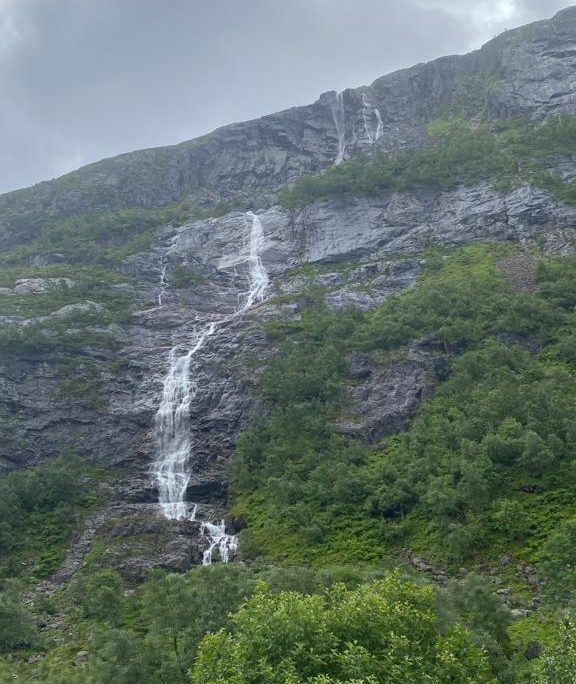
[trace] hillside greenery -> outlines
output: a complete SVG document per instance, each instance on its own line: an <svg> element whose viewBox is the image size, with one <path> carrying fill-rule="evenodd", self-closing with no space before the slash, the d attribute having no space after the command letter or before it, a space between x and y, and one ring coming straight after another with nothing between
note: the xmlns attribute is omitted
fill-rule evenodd
<svg viewBox="0 0 576 684"><path fill-rule="evenodd" d="M3 667L26 682L98 684L255 681L347 683L387 681L378 668L397 669L399 681L527 682L537 675L540 683L552 684L557 671L572 667L572 651L553 644L572 643L573 627L561 625L561 611L572 609L576 508L574 459L576 259L521 256L534 269L528 290L518 290L504 273L506 261L517 257L514 248L479 245L448 254L427 252L426 273L414 288L371 311L325 309L322 289L311 289L300 301L301 317L268 324L267 333L277 352L255 377L253 391L269 408L253 418L239 442L232 474L236 502L232 515L248 524L240 538L248 564L197 569L181 576L157 574L129 593L117 573L91 562L52 598L39 595L28 606L20 601L18 587L5 580L0 599L0 648L5 652ZM2 478L4 578L19 576L25 584L48 575L60 563L72 527L94 504L87 478L72 462L60 460ZM349 376L353 355L367 357L379 372L406 361L414 343L440 362L435 392L425 400L408 430L374 443L342 434L340 422L351 415L346 388L358 381ZM517 623L482 575L491 566L514 592L513 606L523 610L533 599L535 590L515 573L518 563L535 567L541 580L536 591L545 608ZM461 566L478 570L435 590L416 576L405 556L407 547L455 574ZM67 639L38 631L36 623L56 619L72 626ZM535 640L549 649L534 672L522 654ZM83 373L94 381L83 357L77 358ZM11 638L2 626L7 623L19 626ZM511 565L498 564L503 553L514 557ZM31 653L42 656L38 663L27 664Z"/></svg>
<svg viewBox="0 0 576 684"><path fill-rule="evenodd" d="M566 519L576 513L574 494L574 413L576 406L573 347L576 283L573 258L540 261L537 288L532 292L517 292L495 266L490 249L476 246L444 261L431 259L427 276L412 290L368 314L355 311L331 313L316 305L304 310L300 321L271 325L269 331L281 348L257 381L256 393L272 407L267 419L256 419L240 439L233 474L238 500L236 510L250 521L247 545L279 559L294 554L300 561L345 556L359 562L385 558L391 550L408 544L447 564L513 548L533 561L543 561L544 543L555 530L559 510ZM393 435L374 447L340 434L337 418L346 413L347 356L353 353L369 354L386 367L414 340L422 340L446 361L447 374L404 435ZM525 484L534 494L521 491Z"/></svg>
<svg viewBox="0 0 576 684"><path fill-rule="evenodd" d="M474 646L464 631L455 628L442 635L438 630L434 590L430 587L418 588L390 576L385 580L350 590L338 584L325 594L306 596L292 592L283 592L276 596L258 591L232 618L230 629L206 636L201 645L192 675L192 684L205 684L266 682L270 684L343 684L361 681L371 684L387 681L441 684L446 682L480 684L493 681L488 661L481 649Z"/></svg>
<svg viewBox="0 0 576 684"><path fill-rule="evenodd" d="M564 182L557 172L548 170L552 156L576 155L576 115L548 118L543 124L532 124L507 120L484 123L472 123L466 120L445 118L432 121L428 126L430 143L418 149L405 150L391 156L379 153L373 158L358 156L328 169L321 175L302 177L281 192L280 197L284 205L290 208L297 208L319 200L355 196L381 196L389 193L422 190L448 190L462 184L468 185L489 180L497 190L509 189L521 181L527 181L554 194L561 201L576 203L576 185L574 181Z"/></svg>
<svg viewBox="0 0 576 684"><path fill-rule="evenodd" d="M90 491L90 478L98 476L71 455L66 455L39 465L0 476L0 579L20 577L30 579L42 579L55 571L63 560L71 534L75 527L94 506L98 498Z"/></svg>
<svg viewBox="0 0 576 684"><path fill-rule="evenodd" d="M266 334L276 352L253 375L251 390L260 403L240 438L231 471L234 519L239 528L244 564L205 566L177 576L156 571L137 587L100 562L98 539L84 566L69 583L53 593L33 590L62 564L71 536L101 502L94 485L106 477L67 455L0 478L0 680L54 684L242 684L519 683L568 684L576 670L576 632L573 619L576 569L576 257L552 258L522 253L535 270L521 288L506 275L505 261L518 255L514 247L480 245L449 253L427 250L425 276L410 290L372 311L326 309L322 287L294 297L300 316L267 324ZM21 227L29 239L0 256L0 287L12 287L22 278L70 278L71 284L55 283L42 293L3 297L0 314L43 319L0 330L1 354L55 353L56 377L53 399L68 398L102 409L102 373L113 370L108 361L85 354L87 347L114 352L119 343L106 327L130 322L134 301L129 293L130 278L118 269L123 258L152 246L164 227L234 209L234 204L203 210L182 203L160 209L130 209L64 218L26 217ZM576 202L576 186L549 169L551 156L576 154L576 117L560 117L539 125L517 122L469 123L456 119L439 119L429 124L430 146L389 157L355 158L316 177L303 178L281 194L286 207L300 207L316 200L426 189L446 189L487 180L503 191L525 180L567 202ZM363 381L350 372L353 359L364 358L378 374L407 364L414 348L436 360L430 389L406 430L373 442L342 427L357 422L348 390ZM416 553L442 568L451 580L433 585L409 563ZM177 288L200 284L202 276L174 264L171 285ZM494 593L497 579L512 590L510 603L522 620ZM535 643L545 650L534 665L525 655ZM59 315L62 308L87 301L97 304ZM63 262L33 266L38 255Z"/></svg>
<svg viewBox="0 0 576 684"><path fill-rule="evenodd" d="M505 631L511 619L484 580L472 577L439 590L398 571L364 573L347 566L315 571L306 568L232 564L197 568L183 575L154 574L144 584L127 594L117 573L109 569L85 570L62 591L51 598L36 597L31 607L22 605L13 587L7 585L0 597L0 651L2 642L3 623L2 600L20 617L20 635L5 638L4 649L13 651L2 662L23 681L50 684L127 684L184 684L215 681L304 682L388 681L376 678L386 667L417 681L447 681L441 677L450 676L453 682L510 681L510 650ZM75 627L64 641L34 627L39 615L46 623L56 618ZM30 666L25 663L31 652L43 656ZM82 658L73 663L74 654L81 652ZM237 680L228 678L235 671Z"/></svg>

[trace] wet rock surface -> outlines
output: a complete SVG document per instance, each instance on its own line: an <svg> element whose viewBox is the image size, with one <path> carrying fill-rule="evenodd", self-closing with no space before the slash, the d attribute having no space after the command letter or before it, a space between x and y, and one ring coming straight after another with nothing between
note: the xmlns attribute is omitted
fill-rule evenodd
<svg viewBox="0 0 576 684"><path fill-rule="evenodd" d="M370 198L341 198L290 211L275 205L275 189L293 178L332 166L340 146L333 114L336 93L324 93L316 103L221 129L200 139L171 147L132 153L83 168L67 177L0 197L0 250L31 240L39 229L37 222L21 222L16 232L9 217L40 214L59 216L96 209L161 205L186 195L203 205L236 195L247 209L258 209L266 240L261 256L271 282L267 300L234 317L247 297L250 217L242 212L166 228L152 248L125 259L119 268L128 281L113 286L131 299L131 319L90 328L89 332L108 335L114 346L87 342L76 349L14 350L0 356L0 470L8 470L40 462L70 447L84 459L115 474L101 485L106 503L74 538L67 560L54 578L55 583L67 581L97 549L96 563L116 567L127 577L138 580L156 566L179 572L200 562L207 544L201 522L221 520L228 496L226 470L238 435L251 414L267 410L252 398L250 389L259 366L273 352L262 327L267 321L300 315L302 297L310 286L322 287L328 307L370 309L412 286L425 270L427 250L488 240L537 246L546 254L573 254L576 243L576 207L559 204L549 193L523 184L504 194L485 183L444 192L429 190ZM342 98L346 155L420 145L424 138L423 122L443 104L458 102L471 79L479 85L487 111L497 116L526 116L539 119L556 112L576 113L574 86L576 8L569 8L552 20L506 33L470 55L445 58L380 78L369 87L345 91ZM341 431L374 441L405 428L422 400L441 378L448 354L421 341L386 363L359 354L350 358L349 415L339 423ZM214 321L217 330L191 361L190 376L199 389L190 408L191 456L188 501L198 504L197 521L167 521L160 512L151 472L156 457L153 427L172 348L178 355L186 353L200 328ZM87 299L35 317L1 315L0 324L22 329L52 319L71 333L78 317L104 313L100 305ZM74 281L64 275L56 279L26 278L0 290L3 301L28 300L54 287L72 289ZM65 380L80 380L87 365L99 380L92 395L73 393L74 383L62 383L62 364L70 364ZM534 281L528 261L503 264L520 288L529 289ZM378 108L383 121L379 140L370 142L363 114L365 107ZM30 258L30 266L56 265L65 273L63 254L37 254ZM565 179L576 178L576 158L550 160Z"/></svg>
<svg viewBox="0 0 576 684"><path fill-rule="evenodd" d="M155 457L153 426L171 348L185 354L199 328L214 320L218 329L193 359L189 373L200 389L190 407L191 446L189 500L204 506L203 520L218 520L228 496L226 465L232 458L236 437L252 413L264 410L249 394L254 372L272 351L262 325L277 318L299 316L301 294L311 285L324 287L327 306L371 308L411 286L424 271L426 248L491 240L546 245L549 253L567 253L575 249L576 208L559 205L548 193L521 186L504 195L484 185L444 192L405 193L382 198L321 202L292 213L276 206L260 214L265 236L262 260L271 280L268 298L238 317L232 316L247 294L249 217L238 212L168 230L151 250L127 258L121 267L132 279L124 288L135 304L131 322L105 328L121 346L116 350L87 346L76 355L98 368L100 382L95 402L68 396L60 390L59 364L66 359L66 353L16 353L0 358L0 408L3 430L0 434L0 462L3 468L21 467L57 455L67 444L91 463L118 471L118 476L104 485L109 513L100 523L91 521L75 543L81 553L106 531L106 521L123 506L131 507L127 515L156 520L154 530L133 535L134 549L127 536L102 557L132 579L157 566L179 569L198 562L206 543L196 528L191 536L176 526L162 527L150 470ZM340 424L341 431L374 441L405 428L420 403L442 376L446 354L420 341L382 367L363 357L350 358L349 414ZM193 282L175 288L170 281L177 271L194 274ZM167 264L162 306L158 306L161 266Z"/></svg>
<svg viewBox="0 0 576 684"><path fill-rule="evenodd" d="M363 380L359 384L351 388L348 393L350 417L338 422L338 428L343 432L371 442L376 442L386 436L403 431L414 416L418 407L445 373L446 368L447 354L437 350L427 349L426 340L419 344L413 345L401 352L382 367L375 367L355 354L351 360L352 376Z"/></svg>

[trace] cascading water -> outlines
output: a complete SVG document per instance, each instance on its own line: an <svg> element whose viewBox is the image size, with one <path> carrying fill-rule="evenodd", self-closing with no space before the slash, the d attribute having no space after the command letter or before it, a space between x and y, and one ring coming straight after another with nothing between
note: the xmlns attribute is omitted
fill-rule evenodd
<svg viewBox="0 0 576 684"><path fill-rule="evenodd" d="M338 138L338 153L334 165L340 165L344 159L345 149L346 151L345 110L344 105L343 92L339 92L335 97L331 105L331 110Z"/></svg>
<svg viewBox="0 0 576 684"><path fill-rule="evenodd" d="M154 466L154 475L159 491L159 501L165 516L170 519L185 519L188 512L185 497L189 481L188 462L190 447L189 408L198 390L198 384L190 378L190 365L193 357L204 345L206 341L216 330L216 324L212 322L195 334L193 345L187 353L180 356L178 347L173 348L170 353L169 364L169 371L164 380L161 404L155 417L154 432L158 457Z"/></svg>
<svg viewBox="0 0 576 684"><path fill-rule="evenodd" d="M237 550L237 538L233 535L227 534L225 530L225 521L221 520L219 524L207 522L202 524L201 534L209 539L209 546L204 552L202 561L203 565L211 565L213 560L214 549L218 549L220 559L222 563L227 563Z"/></svg>
<svg viewBox="0 0 576 684"><path fill-rule="evenodd" d="M370 104L365 93L362 93L362 113L364 124L365 133L369 143L374 144L381 136L383 132L383 124L381 115L378 108Z"/></svg>
<svg viewBox="0 0 576 684"><path fill-rule="evenodd" d="M263 227L260 218L251 211L246 214L252 220L252 226L250 235L249 254L249 271L250 287L245 301L235 313L234 316L242 315L245 312L257 301L262 301L269 284L269 279L261 258L261 253L264 246L264 236Z"/></svg>
<svg viewBox="0 0 576 684"><path fill-rule="evenodd" d="M167 272L168 262L164 256L161 261L160 282L160 288L158 296L158 306L162 307L164 297L167 291Z"/></svg>
<svg viewBox="0 0 576 684"><path fill-rule="evenodd" d="M190 368L193 357L219 328L244 313L256 303L264 299L269 280L261 258L264 242L263 227L259 217L251 211L245 215L251 220L248 263L249 269L249 289L243 301L233 314L217 321L213 321L194 333L193 346L183 355L178 345L171 350L169 361L169 371L164 380L161 404L155 418L154 433L158 457L153 467L153 475L159 489L159 501L166 518L177 520L184 519L195 520L197 508L196 504L189 513L186 495L190 477L189 464L191 437L189 422L189 409L199 389L197 382L190 378ZM203 564L211 564L214 550L218 549L221 562L227 563L237 548L236 536L226 534L224 521L219 524L207 522L202 523L201 533L208 539L209 545L203 556ZM160 295L159 304L163 304Z"/></svg>

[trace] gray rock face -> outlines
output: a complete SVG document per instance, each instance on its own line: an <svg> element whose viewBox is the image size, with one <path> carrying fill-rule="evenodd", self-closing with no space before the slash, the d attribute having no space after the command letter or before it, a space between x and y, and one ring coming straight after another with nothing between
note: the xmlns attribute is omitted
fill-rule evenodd
<svg viewBox="0 0 576 684"><path fill-rule="evenodd" d="M352 375L364 381L350 388L348 395L351 417L339 422L338 427L343 432L370 442L376 442L385 436L399 433L407 427L421 402L432 390L445 371L445 355L432 348L430 350L425 340L405 350L398 358L390 362L384 369L376 367L367 360L356 354L351 360Z"/></svg>
<svg viewBox="0 0 576 684"><path fill-rule="evenodd" d="M416 254L429 246L461 245L482 240L516 241L524 244L552 230L570 232L576 220L576 210L572 207L560 206L545 192L523 184L504 196L486 185L462 187L449 192L431 192L392 194L381 199L367 198L354 198L314 204L298 213L295 219L296 224L305 235L305 259L312 262L348 258L362 258L371 253L405 255Z"/></svg>
<svg viewBox="0 0 576 684"><path fill-rule="evenodd" d="M0 246L8 246L34 235L40 227L20 222L17 233L10 227L10 213L65 215L91 210L138 206L157 206L177 200L185 193L202 204L233 196L244 198L247 209L255 203L259 206L270 205L275 189L297 177L320 171L333 163L338 154L339 142L333 114L336 93L325 93L312 105L291 109L253 121L227 126L201 138L173 146L134 152L93 164L61 178L0 197ZM371 86L346 90L343 95L344 129L347 156L361 150L370 154L377 148L387 151L420 144L426 138L422 122L444 107L464 108L470 116L486 110L497 116L526 116L540 119L552 113L576 113L576 98L573 75L576 64L576 6L565 10L548 21L506 32L470 55L446 57L379 78ZM379 110L382 120L381 136L374 145L364 117L375 108Z"/></svg>
<svg viewBox="0 0 576 684"><path fill-rule="evenodd" d="M62 215L94 208L159 205L189 193L198 201L211 201L237 193L267 209L259 211L265 237L262 259L271 281L268 298L237 317L231 316L247 298L250 218L241 212L166 229L153 248L125 259L119 270L129 278L116 287L133 302L131 321L85 328L89 333L107 333L119 348L87 342L75 350L11 351L0 358L0 469L11 469L42 461L71 446L85 460L113 470L115 477L102 485L108 502L77 538L55 582L66 581L81 565L96 538L107 539L100 563L115 566L132 579L142 578L153 566L182 571L199 562L208 540L201 535L201 521L222 519L227 497L226 466L232 456L237 436L251 414L266 411L249 393L255 372L272 352L262 324L280 317L298 317L304 292L311 285L323 287L327 306L370 308L411 287L424 270L426 249L489 240L536 244L548 254L568 254L576 249L576 208L560 205L546 192L522 185L503 195L485 184L445 192L427 191L394 194L378 198L342 198L291 211L271 204L274 189L292 178L332 165L339 148L333 114L335 95L329 92L313 105L221 129L210 136L175 147L134 153L87 167L68 177L0 198L0 243L6 246L33 237L36 223L13 233L6 212ZM447 58L384 77L368 88L346 91L342 97L347 153L360 149L370 152L363 109L378 107L382 118L382 135L375 145L387 150L422 142L422 121L439 105L459 98L468 81L490 76L484 104L497 114L542 117L557 111L574 112L573 71L576 52L576 7L550 21L505 34L471 55ZM374 441L405 428L421 401L443 374L443 353L420 342L383 368L365 356L350 358L349 416L339 424L342 431ZM190 374L199 389L190 408L191 455L188 500L199 504L197 522L175 523L161 518L150 468L155 458L153 425L172 348L182 355L190 348L195 332L213 320L217 330L192 360ZM25 279L0 290L7 304L1 324L21 328L52 320L72 333L78 319L102 312L101 305L86 299L33 319L9 314L9 304L24 294L28 300L53 287L74 288L72 279ZM566 179L576 177L576 159L560 159L558 168ZM36 256L34 265L64 264L62 255ZM86 369L98 380L89 392L83 391Z"/></svg>
<svg viewBox="0 0 576 684"><path fill-rule="evenodd" d="M20 295L27 294L31 294L45 292L53 288L70 288L75 284L70 278L28 278L26 279L17 279L14 288L2 288L2 290L10 290L12 294ZM8 292L4 292L6 295Z"/></svg>
<svg viewBox="0 0 576 684"><path fill-rule="evenodd" d="M110 511L76 542L67 567L76 569L92 539L106 532L108 522L127 506L121 517L132 519L134 530L146 527L146 534L123 535L101 562L113 565L132 578L143 576L153 566L182 569L198 561L206 544L197 525L184 543L182 530L160 518L149 467L155 457L152 429L171 347L186 353L196 329L211 320L222 321L242 303L248 286L248 239L251 222L245 214L234 212L220 218L195 222L166 232L155 248L126 259L122 267L133 280L126 291L144 307L135 313L131 323L107 327L122 346L120 351L89 346L79 351L80 359L98 367L100 383L96 400L61 393L58 366L67 355L58 352L11 354L0 359L0 463L11 468L38 462L71 445L84 459L119 472L107 489ZM272 280L269 300L222 324L193 360L190 374L201 389L190 408L191 449L189 499L201 504L199 521L220 517L227 495L225 467L233 452L236 436L252 412L263 410L249 395L254 370L270 352L261 324L278 316L298 316L298 297L311 284L324 286L327 305L370 308L413 285L425 266L421 250L430 246L461 245L481 240L515 241L529 245L536 241L552 253L572 252L576 243L576 207L559 206L548 193L522 185L504 196L482 185L440 193L427 192L323 202L292 213L276 206L260 214L265 236L262 260ZM421 343L382 370L365 359L351 359L350 417L339 424L342 431L374 441L405 428L423 397L432 390L442 370L441 354ZM173 288L171 279L178 269L195 274L195 283ZM93 309L91 302L61 308L50 316L65 318L79 307L82 313ZM157 305L162 265L167 264L162 307ZM294 304L285 304L286 295L294 298ZM300 265L312 270L301 274Z"/></svg>

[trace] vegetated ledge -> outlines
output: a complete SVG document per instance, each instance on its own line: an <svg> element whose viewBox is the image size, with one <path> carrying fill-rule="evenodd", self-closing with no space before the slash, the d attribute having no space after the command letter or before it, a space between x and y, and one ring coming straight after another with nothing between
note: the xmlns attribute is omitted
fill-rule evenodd
<svg viewBox="0 0 576 684"><path fill-rule="evenodd" d="M462 184L471 185L484 181L491 181L496 189L504 191L523 181L527 181L554 194L559 200L569 203L576 203L576 179L565 180L554 168L560 158L576 154L576 116L560 115L548 118L543 124L525 123L513 120L500 120L481 124L461 119L437 119L428 124L429 144L419 149L406 150L390 157L379 152L374 158L359 155L318 175L301 178L280 192L280 201L288 208L298 208L316 201L345 196L375 196L395 192L413 191L424 188L447 190Z"/></svg>

